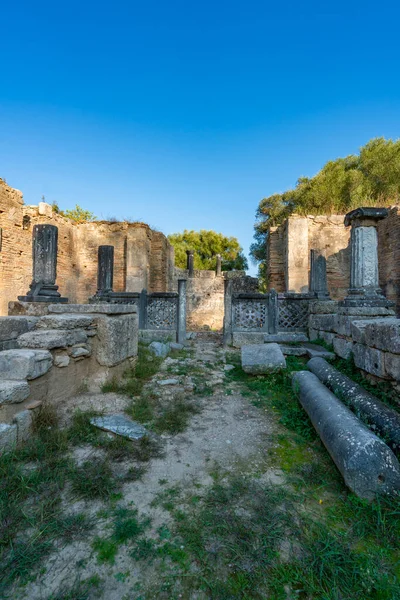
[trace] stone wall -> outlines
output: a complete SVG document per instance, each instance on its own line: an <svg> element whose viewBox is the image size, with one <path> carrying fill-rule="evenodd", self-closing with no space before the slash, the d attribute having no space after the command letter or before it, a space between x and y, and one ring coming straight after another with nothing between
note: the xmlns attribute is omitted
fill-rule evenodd
<svg viewBox="0 0 400 600"><path fill-rule="evenodd" d="M194 277L189 277L189 270L183 269L175 268L174 276L173 291L177 291L178 279L187 279L187 328L191 330L206 329L221 330L223 326L224 308L224 282L226 278L233 278L233 291L240 292L252 292L258 290L258 279L247 276L241 271L223 272L221 276L217 276L215 271L207 270L194 270Z"/></svg>
<svg viewBox="0 0 400 600"><path fill-rule="evenodd" d="M169 291L172 285L173 249L163 234L152 230L144 223L130 223L98 222L77 224L55 213L50 205L40 202L38 206L29 206L24 204L21 192L10 187L0 178L0 222L1 234L0 257L0 314L6 315L8 302L16 300L18 295L25 295L32 278L32 228L37 223L50 223L58 227L58 257L57 280L61 294L68 297L70 302L85 303L97 290L97 250L99 245L114 245L114 291L140 291L144 288L151 292L160 291Z"/></svg>
<svg viewBox="0 0 400 600"><path fill-rule="evenodd" d="M12 446L29 437L33 411L43 404L57 405L65 403L84 388L93 392L101 391L102 385L107 381L122 375L125 370L134 364L137 356L138 340L138 315L135 307L111 305L59 305L46 306L48 313L40 317L15 316L11 317L0 317L0 338L4 341L8 340L7 349L0 351L0 450Z"/></svg>
<svg viewBox="0 0 400 600"><path fill-rule="evenodd" d="M318 301L310 304L309 331L311 340L322 339L327 343L332 345L336 354L342 358L347 359L353 357L355 365L369 376L383 380L391 381L400 390L400 319L395 318L392 310L382 307L343 307L334 301Z"/></svg>

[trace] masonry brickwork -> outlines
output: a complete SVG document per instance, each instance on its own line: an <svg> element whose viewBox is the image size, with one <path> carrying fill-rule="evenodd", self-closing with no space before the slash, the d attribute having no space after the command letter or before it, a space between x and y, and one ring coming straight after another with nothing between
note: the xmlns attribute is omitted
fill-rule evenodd
<svg viewBox="0 0 400 600"><path fill-rule="evenodd" d="M173 266L173 250L167 239L162 233L153 231L144 223L110 222L76 223L59 215L47 204L41 203L37 206L24 205L22 192L12 188L0 179L0 315L7 315L8 302L16 300L18 295L26 294L32 279L32 229L35 224L48 223L58 226L58 251L57 282L61 294L68 297L71 303L85 303L97 290L97 253L99 245L114 245L114 291L140 291L145 287L149 292L170 291Z"/></svg>

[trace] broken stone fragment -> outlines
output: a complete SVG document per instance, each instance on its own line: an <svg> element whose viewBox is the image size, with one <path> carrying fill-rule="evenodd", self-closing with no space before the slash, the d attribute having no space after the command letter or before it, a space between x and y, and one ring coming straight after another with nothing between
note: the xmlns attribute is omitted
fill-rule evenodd
<svg viewBox="0 0 400 600"><path fill-rule="evenodd" d="M51 353L46 350L18 349L13 349L0 352L0 378L16 380L30 380L35 379L43 375L51 368L53 361Z"/></svg>
<svg viewBox="0 0 400 600"><path fill-rule="evenodd" d="M0 380L0 404L13 404L22 402L29 397L30 390L29 385L27 381L7 380Z"/></svg>
<svg viewBox="0 0 400 600"><path fill-rule="evenodd" d="M67 347L79 343L87 342L87 335L83 330L79 329L75 330L49 329L43 329L29 332L22 335L18 338L18 343L20 348L41 348L50 350L50 349Z"/></svg>
<svg viewBox="0 0 400 600"><path fill-rule="evenodd" d="M64 354L62 355L58 355L54 357L54 364L56 367L63 368L68 366L70 362L70 358L68 355Z"/></svg>
<svg viewBox="0 0 400 600"><path fill-rule="evenodd" d="M138 423L129 419L120 413L115 415L110 415L98 417L94 417L90 419L90 423L99 428L133 440L138 440L145 436L147 433L146 429Z"/></svg>
<svg viewBox="0 0 400 600"><path fill-rule="evenodd" d="M149 351L153 354L158 357L166 357L170 351L170 344L161 342L153 341L149 346Z"/></svg>
<svg viewBox="0 0 400 600"><path fill-rule="evenodd" d="M241 353L241 357L242 367L245 372L251 374L265 374L281 370L286 368L286 360L278 344L275 343L274 343L260 345L256 344L246 346L242 346Z"/></svg>
<svg viewBox="0 0 400 600"><path fill-rule="evenodd" d="M167 379L165 380L161 380L157 381L158 385L162 386L177 385L179 384L179 380L177 379Z"/></svg>

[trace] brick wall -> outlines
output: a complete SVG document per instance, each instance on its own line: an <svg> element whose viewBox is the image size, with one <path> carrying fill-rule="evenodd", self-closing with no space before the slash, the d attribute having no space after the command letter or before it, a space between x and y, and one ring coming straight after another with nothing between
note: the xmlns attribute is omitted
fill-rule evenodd
<svg viewBox="0 0 400 600"><path fill-rule="evenodd" d="M398 315L400 312L400 214L398 206L394 206L389 209L389 217L378 222L378 246L379 268L379 275L380 285L387 298L395 302Z"/></svg>
<svg viewBox="0 0 400 600"><path fill-rule="evenodd" d="M100 222L76 224L51 211L50 207L44 203L37 206L24 206L22 193L12 188L0 179L0 225L2 237L0 255L0 315L6 315L9 301L16 300L18 295L25 295L32 280L32 229L35 224L48 223L58 226L58 253L57 282L61 294L68 297L70 302L85 303L97 290L97 254L99 245L114 245L114 291L126 291L128 279L130 283L130 291L140 291L144 286L150 291L169 291L171 283L171 268L173 268L173 253L167 239L162 233L153 231L144 223L126 223Z"/></svg>

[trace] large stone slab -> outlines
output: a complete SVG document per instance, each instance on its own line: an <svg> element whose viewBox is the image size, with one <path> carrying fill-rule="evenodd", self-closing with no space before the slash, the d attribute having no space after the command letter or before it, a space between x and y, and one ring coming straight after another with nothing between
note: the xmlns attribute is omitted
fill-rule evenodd
<svg viewBox="0 0 400 600"><path fill-rule="evenodd" d="M138 340L138 321L137 314L126 314L113 316L98 315L95 320L97 327L98 334L94 340L96 340L96 360L103 366L111 367L116 365L129 358L137 356Z"/></svg>
<svg viewBox="0 0 400 600"><path fill-rule="evenodd" d="M30 389L27 381L9 380L0 380L0 404L14 404L22 402L27 399L30 393Z"/></svg>
<svg viewBox="0 0 400 600"><path fill-rule="evenodd" d="M63 305L53 304L49 305L48 309L49 313L66 314L64 313L95 314L118 315L126 314L137 313L137 307L133 305L114 304L104 303L100 303L98 304L67 304Z"/></svg>
<svg viewBox="0 0 400 600"><path fill-rule="evenodd" d="M4 317L0 317L0 342L8 340L12 340L29 331L34 327L38 320L38 319L34 317L14 316L6 316Z"/></svg>
<svg viewBox="0 0 400 600"><path fill-rule="evenodd" d="M232 345L237 348L240 348L245 345L254 344L264 344L264 340L265 334L260 332L232 332Z"/></svg>
<svg viewBox="0 0 400 600"><path fill-rule="evenodd" d="M94 417L90 419L91 424L99 428L133 440L138 440L145 436L147 433L146 429L140 424L129 419L125 416L121 414L114 415L110 415L98 417Z"/></svg>
<svg viewBox="0 0 400 600"><path fill-rule="evenodd" d="M397 381L400 381L400 354L384 353L384 359L385 371L388 376Z"/></svg>
<svg viewBox="0 0 400 600"><path fill-rule="evenodd" d="M368 322L365 327L364 343L369 346L395 354L400 354L400 319L394 318L381 318Z"/></svg>
<svg viewBox="0 0 400 600"><path fill-rule="evenodd" d="M336 314L310 314L309 319L309 328L311 329L328 331L335 332L337 327L336 322Z"/></svg>
<svg viewBox="0 0 400 600"><path fill-rule="evenodd" d="M286 356L303 356L307 355L307 351L305 347L303 346L293 346L281 344L278 346L280 346L282 353Z"/></svg>
<svg viewBox="0 0 400 600"><path fill-rule="evenodd" d="M45 374L52 367L53 359L51 353L46 350L17 349L0 352L0 378L10 380L30 380L35 379Z"/></svg>
<svg viewBox="0 0 400 600"><path fill-rule="evenodd" d="M381 378L388 379L390 378L385 369L384 352L380 350L363 345L356 342L353 346L353 352L354 362L357 367L369 373Z"/></svg>
<svg viewBox="0 0 400 600"><path fill-rule="evenodd" d="M308 341L308 337L305 333L295 332L281 332L274 334L264 334L264 343L289 343L306 342Z"/></svg>
<svg viewBox="0 0 400 600"><path fill-rule="evenodd" d="M79 343L83 343L87 341L87 335L83 330L79 329L75 330L49 329L45 329L41 330L37 330L24 334L18 338L18 344L20 348L41 348L50 350L50 349L67 347Z"/></svg>
<svg viewBox="0 0 400 600"><path fill-rule="evenodd" d="M338 302L331 300L326 300L322 301L318 301L310 302L309 308L310 314L333 314L337 312L338 308Z"/></svg>
<svg viewBox="0 0 400 600"><path fill-rule="evenodd" d="M335 354L331 352L330 352L323 347L319 345L311 343L305 343L304 346L309 357L311 358L315 357L319 357L327 359L333 359L335 358Z"/></svg>
<svg viewBox="0 0 400 600"><path fill-rule="evenodd" d="M333 345L335 353L341 358L346 359L350 358L352 354L353 342L344 338L339 337L335 337L333 341Z"/></svg>
<svg viewBox="0 0 400 600"><path fill-rule="evenodd" d="M252 374L265 374L281 370L286 368L286 360L278 344L276 343L269 343L271 344L242 346L241 353L241 362L243 370L247 373Z"/></svg>
<svg viewBox="0 0 400 600"><path fill-rule="evenodd" d="M36 328L39 329L60 329L67 330L79 328L86 328L91 326L94 318L92 315L80 314L53 314L51 315L43 316L38 322Z"/></svg>
<svg viewBox="0 0 400 600"><path fill-rule="evenodd" d="M307 371L301 371L294 374L292 378L293 389L299 394L299 400L344 479L347 486L356 494L362 498L372 500L379 494L397 494L400 490L400 465L394 454L386 444L374 434L320 382L316 375Z"/></svg>

